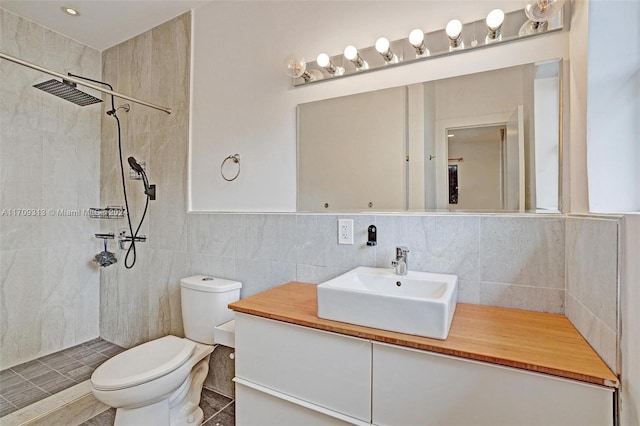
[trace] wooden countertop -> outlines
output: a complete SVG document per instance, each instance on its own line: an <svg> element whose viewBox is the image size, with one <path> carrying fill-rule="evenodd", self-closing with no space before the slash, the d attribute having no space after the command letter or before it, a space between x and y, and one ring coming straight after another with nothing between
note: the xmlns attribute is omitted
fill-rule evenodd
<svg viewBox="0 0 640 426"><path fill-rule="evenodd" d="M618 379L589 345L565 316L520 310L458 303L447 340L438 340L322 319L317 316L317 300L316 285L296 282L291 282L231 304L228 307L234 311L327 331L413 348L537 372L609 387L618 387Z"/></svg>

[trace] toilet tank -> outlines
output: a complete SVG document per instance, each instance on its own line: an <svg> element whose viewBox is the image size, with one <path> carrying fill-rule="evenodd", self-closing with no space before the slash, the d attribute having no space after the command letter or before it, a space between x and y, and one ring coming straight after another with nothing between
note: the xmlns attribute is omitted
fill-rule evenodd
<svg viewBox="0 0 640 426"><path fill-rule="evenodd" d="M241 282L200 275L185 278L181 279L181 306L185 337L191 340L206 344L214 344L214 331L215 327L233 319L233 312L227 306L231 303L239 300Z"/></svg>

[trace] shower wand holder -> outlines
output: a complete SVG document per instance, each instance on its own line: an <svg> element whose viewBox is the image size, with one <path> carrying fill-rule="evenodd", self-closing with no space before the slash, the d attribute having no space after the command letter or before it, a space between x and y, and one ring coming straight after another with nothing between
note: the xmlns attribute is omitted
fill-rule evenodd
<svg viewBox="0 0 640 426"><path fill-rule="evenodd" d="M145 190L145 193L149 198L152 201L156 200L156 185L154 184L150 184L148 188L148 189Z"/></svg>

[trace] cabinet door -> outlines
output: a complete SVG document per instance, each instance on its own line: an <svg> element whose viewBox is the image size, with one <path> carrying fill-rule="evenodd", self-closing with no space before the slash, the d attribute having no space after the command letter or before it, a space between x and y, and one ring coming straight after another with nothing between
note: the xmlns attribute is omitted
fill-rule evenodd
<svg viewBox="0 0 640 426"><path fill-rule="evenodd" d="M373 343L373 423L377 425L479 425L495 426L536 425L541 426L560 425L564 426L613 425L613 390L531 372L383 344Z"/></svg>
<svg viewBox="0 0 640 426"><path fill-rule="evenodd" d="M316 330L244 314L236 314L236 377L316 405L368 422L371 417L371 341Z"/></svg>

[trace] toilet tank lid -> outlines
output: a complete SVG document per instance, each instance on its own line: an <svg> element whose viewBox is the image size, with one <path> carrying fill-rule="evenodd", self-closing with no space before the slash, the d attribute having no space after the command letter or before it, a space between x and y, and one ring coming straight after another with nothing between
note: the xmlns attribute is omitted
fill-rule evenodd
<svg viewBox="0 0 640 426"><path fill-rule="evenodd" d="M197 275L181 279L181 287L206 292L224 292L241 288L242 284L237 281L202 275Z"/></svg>

